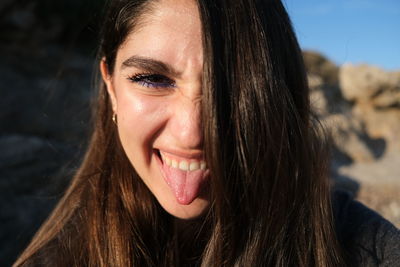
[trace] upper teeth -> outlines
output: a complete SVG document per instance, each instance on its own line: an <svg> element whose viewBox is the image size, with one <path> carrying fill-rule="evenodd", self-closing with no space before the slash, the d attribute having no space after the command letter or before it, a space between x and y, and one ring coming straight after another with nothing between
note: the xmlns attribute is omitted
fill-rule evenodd
<svg viewBox="0 0 400 267"><path fill-rule="evenodd" d="M206 168L206 163L203 161L190 160L190 162L185 160L181 160L179 161L176 159L172 159L160 152L161 157L162 159L168 166L186 171L190 171L199 170L197 169L205 170Z"/></svg>

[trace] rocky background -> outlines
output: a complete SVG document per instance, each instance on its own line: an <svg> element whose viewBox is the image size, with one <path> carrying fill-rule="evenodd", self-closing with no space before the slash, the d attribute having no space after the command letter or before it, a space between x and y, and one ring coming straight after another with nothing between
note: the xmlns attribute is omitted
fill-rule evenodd
<svg viewBox="0 0 400 267"><path fill-rule="evenodd" d="M308 72L309 83L311 90L311 102L316 113L327 131L331 134L333 142L333 155L331 172L332 184L337 187L350 191L362 202L374 209L400 228L400 71L394 72L389 72L375 66L345 64L340 67L336 66L322 55L309 51L304 51L304 56Z"/></svg>
<svg viewBox="0 0 400 267"><path fill-rule="evenodd" d="M90 1L66 0L61 1L43 0L18 1L2 0L0 4L0 216L0 266L9 266L25 246L56 203L77 167L84 151L90 127L90 101L95 93L92 81L99 19L104 1L94 0ZM311 99L316 113L333 137L332 185L354 193L357 198L377 211L400 227L400 96L400 72L388 72L373 66L363 65L358 66L348 65L338 67L318 53L307 51L304 55L309 75L309 82L312 90Z"/></svg>
<svg viewBox="0 0 400 267"><path fill-rule="evenodd" d="M79 162L85 147L89 129L90 103L93 93L92 79L98 30L98 21L104 1L96 0L63 0L59 1L47 0L0 0L0 7L0 266L10 266L20 252L27 244L37 229L57 202Z"/></svg>

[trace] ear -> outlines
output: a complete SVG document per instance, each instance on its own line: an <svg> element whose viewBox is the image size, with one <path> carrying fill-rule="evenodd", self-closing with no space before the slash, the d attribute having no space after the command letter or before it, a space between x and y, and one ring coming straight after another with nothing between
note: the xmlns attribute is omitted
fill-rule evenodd
<svg viewBox="0 0 400 267"><path fill-rule="evenodd" d="M112 78L108 70L108 66L105 60L105 58L104 58L100 61L100 65L99 67L101 72L102 78L106 86L107 91L110 97L111 102L113 111L115 113L117 113L117 102L116 93L112 82Z"/></svg>

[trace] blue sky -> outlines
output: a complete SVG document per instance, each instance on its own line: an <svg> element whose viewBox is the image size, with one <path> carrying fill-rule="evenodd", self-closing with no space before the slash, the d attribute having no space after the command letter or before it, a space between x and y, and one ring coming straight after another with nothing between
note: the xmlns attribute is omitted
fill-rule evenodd
<svg viewBox="0 0 400 267"><path fill-rule="evenodd" d="M376 65L382 67L387 70L400 70L400 0L282 0L286 7L291 17L299 41L302 48L316 50L322 53L338 65L348 62L357 63L366 63Z"/></svg>

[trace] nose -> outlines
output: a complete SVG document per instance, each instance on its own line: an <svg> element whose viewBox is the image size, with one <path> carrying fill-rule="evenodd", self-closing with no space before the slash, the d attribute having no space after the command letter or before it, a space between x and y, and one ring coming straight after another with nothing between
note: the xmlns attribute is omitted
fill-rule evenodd
<svg viewBox="0 0 400 267"><path fill-rule="evenodd" d="M203 135L201 117L201 95L190 97L183 95L176 100L175 107L169 121L169 130L170 130L175 142L183 149L194 150L201 150L203 143Z"/></svg>

